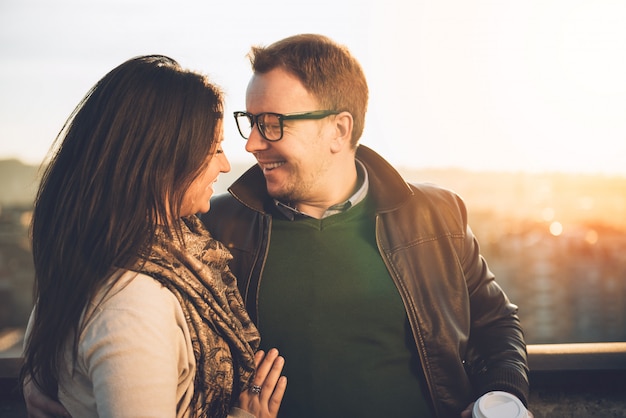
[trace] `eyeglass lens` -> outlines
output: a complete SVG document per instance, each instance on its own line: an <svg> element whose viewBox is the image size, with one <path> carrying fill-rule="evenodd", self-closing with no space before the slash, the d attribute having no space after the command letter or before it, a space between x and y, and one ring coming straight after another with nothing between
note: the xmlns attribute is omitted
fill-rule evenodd
<svg viewBox="0 0 626 418"><path fill-rule="evenodd" d="M280 139L282 135L281 122L277 114L269 113L264 113L256 116L256 120L259 131L267 140L275 140ZM250 136L254 122L254 115L243 113L237 115L236 120L239 130L242 136L247 139Z"/></svg>

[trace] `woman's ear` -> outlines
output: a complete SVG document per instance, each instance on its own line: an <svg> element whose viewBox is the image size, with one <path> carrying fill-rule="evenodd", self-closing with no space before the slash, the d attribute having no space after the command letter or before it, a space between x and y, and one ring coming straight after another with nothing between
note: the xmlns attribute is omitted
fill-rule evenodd
<svg viewBox="0 0 626 418"><path fill-rule="evenodd" d="M334 152L338 152L345 148L351 149L352 145L351 143L353 127L353 117L349 112L345 111L334 116L333 125L335 130L333 139L331 145L331 150Z"/></svg>

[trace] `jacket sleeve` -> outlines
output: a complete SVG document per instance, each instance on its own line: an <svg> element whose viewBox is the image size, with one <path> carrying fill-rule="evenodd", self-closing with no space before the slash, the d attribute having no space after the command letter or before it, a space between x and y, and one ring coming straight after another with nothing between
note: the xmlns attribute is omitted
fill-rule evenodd
<svg viewBox="0 0 626 418"><path fill-rule="evenodd" d="M458 198L462 217L466 232L460 254L460 261L465 274L470 301L470 335L467 360L470 377L478 396L493 390L500 390L512 393L518 397L527 405L529 385L527 377L528 373L526 346L518 314L518 307L512 303L496 281L480 251L478 242L467 222L467 215L463 202Z"/></svg>

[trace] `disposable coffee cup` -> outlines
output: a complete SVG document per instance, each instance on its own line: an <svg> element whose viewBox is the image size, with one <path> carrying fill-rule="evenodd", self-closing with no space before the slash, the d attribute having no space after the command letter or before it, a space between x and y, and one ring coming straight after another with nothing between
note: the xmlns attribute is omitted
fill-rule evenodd
<svg viewBox="0 0 626 418"><path fill-rule="evenodd" d="M528 414L526 409L521 401L516 397L510 393L499 391L495 391L484 394L475 402L472 413L472 418L527 418Z"/></svg>

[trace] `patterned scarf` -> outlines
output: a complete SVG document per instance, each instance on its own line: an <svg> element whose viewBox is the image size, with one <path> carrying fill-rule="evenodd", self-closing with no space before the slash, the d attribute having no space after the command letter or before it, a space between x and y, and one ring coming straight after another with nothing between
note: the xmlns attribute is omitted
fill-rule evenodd
<svg viewBox="0 0 626 418"><path fill-rule="evenodd" d="M191 405L191 416L206 417L226 417L232 404L248 386L255 370L253 356L260 343L259 333L247 314L234 277L227 264L233 257L224 245L212 238L196 215L181 219L185 248L176 240L169 239L163 230L157 232L156 241L148 254L136 264L133 270L149 275L161 283L175 295L182 307L190 332L196 364L195 388Z"/></svg>

